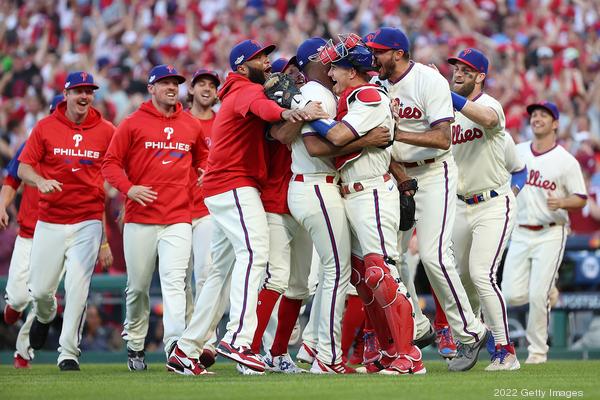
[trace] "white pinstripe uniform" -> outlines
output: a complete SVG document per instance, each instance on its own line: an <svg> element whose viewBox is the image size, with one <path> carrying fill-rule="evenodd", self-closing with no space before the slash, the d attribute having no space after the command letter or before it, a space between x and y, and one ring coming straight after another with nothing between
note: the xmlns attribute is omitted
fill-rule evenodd
<svg viewBox="0 0 600 400"><path fill-rule="evenodd" d="M478 314L481 306L486 323L492 331L496 344L505 345L510 342L506 307L504 299L496 281L496 275L504 250L514 226L515 198L509 184L510 174L506 167L505 155L506 147L505 117L502 107L498 101L485 93L481 93L471 101L492 108L498 117L498 124L490 130L474 122L458 111L452 126L452 149L459 171L457 213L459 223L455 224L453 234L454 251L463 284L475 313Z"/></svg>
<svg viewBox="0 0 600 400"><path fill-rule="evenodd" d="M557 278L567 236L569 220L567 210L561 209L551 212L547 206L549 193L556 197L566 197L571 195L588 196L580 167L577 160L559 144L542 154L533 151L531 141L517 145L517 152L528 168L528 179L518 198L517 227L514 231L504 267L502 286L507 303L511 305L523 305L529 302L529 313L526 333L529 344L528 349L529 355L546 356L548 349L547 341L550 306L549 293Z"/></svg>

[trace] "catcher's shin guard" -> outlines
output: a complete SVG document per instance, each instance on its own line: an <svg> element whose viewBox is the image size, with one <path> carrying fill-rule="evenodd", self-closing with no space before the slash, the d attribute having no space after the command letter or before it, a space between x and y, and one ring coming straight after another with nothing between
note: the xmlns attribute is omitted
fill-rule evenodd
<svg viewBox="0 0 600 400"><path fill-rule="evenodd" d="M365 328L370 327L374 329L381 348L388 353L395 353L394 341L389 329L386 315L384 311L377 302L371 289L365 282L365 264L363 260L352 254L351 261L352 271L351 282L355 287L359 296L365 305L366 319L366 324Z"/></svg>
<svg viewBox="0 0 600 400"><path fill-rule="evenodd" d="M372 291L378 305L383 309L391 335L393 339L396 351L400 355L414 354L413 349L414 323L413 310L411 301L407 299L405 295L398 291L399 286L389 272L389 268L385 262L383 256L371 253L365 256L365 281L367 285Z"/></svg>

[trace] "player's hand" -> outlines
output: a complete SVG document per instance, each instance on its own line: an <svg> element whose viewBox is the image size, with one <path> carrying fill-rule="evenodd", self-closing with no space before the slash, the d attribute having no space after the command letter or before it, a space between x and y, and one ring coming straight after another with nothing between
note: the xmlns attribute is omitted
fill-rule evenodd
<svg viewBox="0 0 600 400"><path fill-rule="evenodd" d="M9 220L9 216L5 208L4 207L0 207L0 230L3 230L7 228L8 226Z"/></svg>
<svg viewBox="0 0 600 400"><path fill-rule="evenodd" d="M128 198L138 203L143 206L151 203L157 199L157 192L153 191L151 187L144 186L140 185L133 185L129 190L127 194Z"/></svg>
<svg viewBox="0 0 600 400"><path fill-rule="evenodd" d="M372 129L365 135L365 139L367 142L367 146L372 147L385 147L389 145L392 140L390 133L388 128L380 126Z"/></svg>
<svg viewBox="0 0 600 400"><path fill-rule="evenodd" d="M547 192L548 196L547 203L548 208L552 211L555 211L559 209L563 208L563 199L561 198L554 197L554 196L551 192Z"/></svg>
<svg viewBox="0 0 600 400"><path fill-rule="evenodd" d="M203 183L203 179L206 171L201 168L196 169L198 170L197 186L201 186Z"/></svg>
<svg viewBox="0 0 600 400"><path fill-rule="evenodd" d="M99 260L103 271L106 272L108 269L112 264L114 259L109 245L108 242L101 244L98 256L98 262Z"/></svg>
<svg viewBox="0 0 600 400"><path fill-rule="evenodd" d="M331 117L323 108L321 102L317 101L310 101L305 107L300 110L302 114L306 121L311 121L321 119L327 119Z"/></svg>
<svg viewBox="0 0 600 400"><path fill-rule="evenodd" d="M42 179L37 183L37 187L40 192L44 194L56 192L61 192L62 190L62 183L59 182L55 180L49 179L50 180Z"/></svg>

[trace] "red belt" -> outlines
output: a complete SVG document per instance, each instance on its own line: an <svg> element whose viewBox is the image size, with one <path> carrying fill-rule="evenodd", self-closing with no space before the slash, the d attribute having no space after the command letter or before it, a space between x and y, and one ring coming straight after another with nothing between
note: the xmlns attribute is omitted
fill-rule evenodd
<svg viewBox="0 0 600 400"><path fill-rule="evenodd" d="M351 185L344 185L343 184L341 188L342 194L347 194L345 195L355 192L359 192L365 190L364 185L360 182L355 182ZM383 180L383 182L387 182L391 179L391 175L387 172L386 174L382 176ZM353 192L349 190L352 185L353 191Z"/></svg>
<svg viewBox="0 0 600 400"><path fill-rule="evenodd" d="M430 164L435 162L437 160L434 158L430 159L427 159L423 160L420 162L401 162L401 166L402 165L406 168L412 168L424 165L425 164Z"/></svg>
<svg viewBox="0 0 600 400"><path fill-rule="evenodd" d="M551 223L547 225L519 225L519 227L534 231L537 231L550 227L558 225L555 223Z"/></svg>
<svg viewBox="0 0 600 400"><path fill-rule="evenodd" d="M325 182L328 183L333 184L334 182L335 176L330 175L326 175L328 176L325 176ZM304 175L300 174L296 174L294 178L294 181L300 182L304 182Z"/></svg>

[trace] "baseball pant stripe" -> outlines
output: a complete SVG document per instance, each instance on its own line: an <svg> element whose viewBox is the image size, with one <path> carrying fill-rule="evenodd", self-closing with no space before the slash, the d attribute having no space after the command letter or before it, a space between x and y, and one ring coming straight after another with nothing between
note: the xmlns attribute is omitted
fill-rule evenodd
<svg viewBox="0 0 600 400"><path fill-rule="evenodd" d="M442 240L444 236L448 207L449 186L448 171L448 166L446 161L443 162L444 168L445 190L445 196L443 217L441 231L438 244L438 253L439 263L442 269L442 271L451 291L457 306L463 325L463 331L468 334L474 337L477 342L479 340L478 334L471 332L467 329L467 321L463 311L462 306L458 297L455 289L444 265L442 255L443 247Z"/></svg>
<svg viewBox="0 0 600 400"><path fill-rule="evenodd" d="M510 204L510 200L508 196L506 196L506 207L505 220L503 230L494 259L490 267L490 271L489 275L490 283L499 300L502 312L505 335L507 343L510 344L509 332L507 318L506 306L503 297L498 288L495 277L496 272L496 268L497 262L501 252L509 222Z"/></svg>
<svg viewBox="0 0 600 400"><path fill-rule="evenodd" d="M263 286L264 289L267 289L267 285L268 285L270 280L272 276L269 268L270 264L268 263L267 262L266 269L266 275L265 280Z"/></svg>
<svg viewBox="0 0 600 400"><path fill-rule="evenodd" d="M237 335L240 333L243 327L245 312L247 304L248 290L250 273L253 262L253 251L251 246L247 229L244 221L243 212L239 200L237 193L237 189L234 189L233 192L235 200L239 215L241 225L244 232L246 245L249 255L249 259L247 267L246 272L244 287L244 294L242 310L240 314L239 321L239 325L237 331L233 334L232 338L231 345L234 346Z"/></svg>
<svg viewBox="0 0 600 400"><path fill-rule="evenodd" d="M385 241L382 229L381 223L379 203L379 198L377 189L373 189L374 198L375 214L376 216L377 228L380 240L382 252L383 256L387 258L388 256L385 246Z"/></svg>
<svg viewBox="0 0 600 400"><path fill-rule="evenodd" d="M328 213L318 185L314 185L315 192L320 204L327 227L333 251L334 255L335 265L336 270L335 281L333 292L333 297L331 302L329 328L329 333L331 340L332 362L330 363L334 364L337 358L334 329L335 307L339 283L340 277L340 262L335 238Z"/></svg>
<svg viewBox="0 0 600 400"><path fill-rule="evenodd" d="M82 339L83 325L87 309L87 304L86 304L80 317L80 322L79 320L78 328L77 333L78 331L78 336L77 347L79 347L79 345Z"/></svg>
<svg viewBox="0 0 600 400"><path fill-rule="evenodd" d="M549 286L546 292L547 305L546 310L546 315L547 329L549 326L550 311L549 300L549 295L552 288L555 282L557 273L562 261L564 251L565 243L565 230L564 225L561 229L561 247L559 252L558 252L556 264Z"/></svg>

